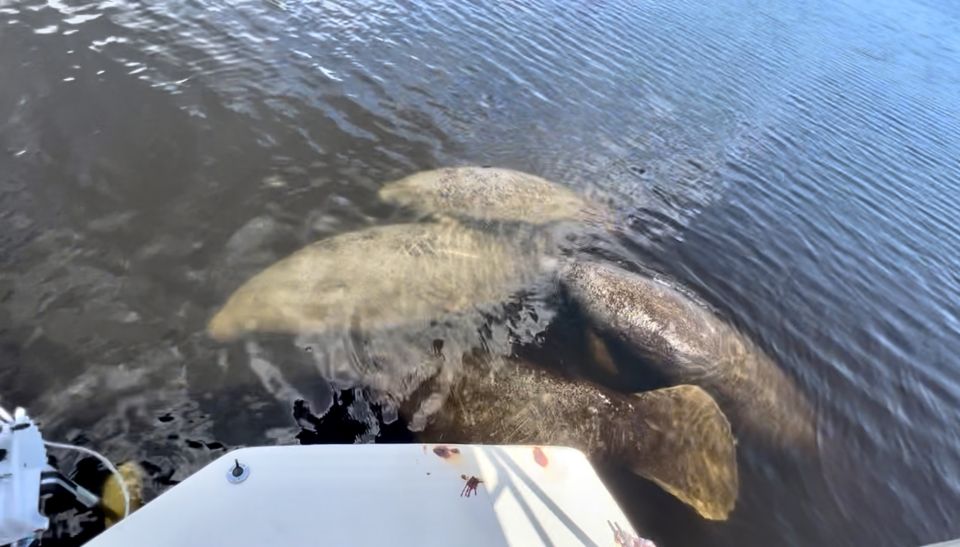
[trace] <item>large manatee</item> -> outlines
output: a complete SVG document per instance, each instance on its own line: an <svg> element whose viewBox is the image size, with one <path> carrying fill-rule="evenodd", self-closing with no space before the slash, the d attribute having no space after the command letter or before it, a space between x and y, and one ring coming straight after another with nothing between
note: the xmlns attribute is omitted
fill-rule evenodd
<svg viewBox="0 0 960 547"><path fill-rule="evenodd" d="M672 382L699 385L712 394L738 427L776 443L810 448L816 445L814 413L809 403L788 378L761 349L699 304L668 285L607 264L584 261L565 265L561 272L561 280L568 294L579 306L600 334L628 348L646 364L653 367Z"/></svg>
<svg viewBox="0 0 960 547"><path fill-rule="evenodd" d="M573 191L537 176L508 169L488 167L456 167L419 172L388 184L379 191L380 198L386 202L412 208L422 214L440 214L483 221L518 222L541 224L569 220L582 220L595 211L595 207Z"/></svg>
<svg viewBox="0 0 960 547"><path fill-rule="evenodd" d="M387 225L346 233L316 242L267 268L237 289L209 323L208 332L216 340L227 341L248 332L268 332L297 334L322 332L334 329L368 329L389 327L414 321L428 321L443 314L501 302L513 292L528 282L545 264L535 242L510 241L461 226L453 222Z"/></svg>
<svg viewBox="0 0 960 547"><path fill-rule="evenodd" d="M573 380L524 362L492 360L473 362L466 366L442 406L431 418L425 430L417 437L428 442L559 445L579 448L595 461L621 465L654 482L708 519L724 521L735 506L739 488L735 443L728 421L711 396L699 387L683 385L631 395L614 392L586 382Z"/></svg>

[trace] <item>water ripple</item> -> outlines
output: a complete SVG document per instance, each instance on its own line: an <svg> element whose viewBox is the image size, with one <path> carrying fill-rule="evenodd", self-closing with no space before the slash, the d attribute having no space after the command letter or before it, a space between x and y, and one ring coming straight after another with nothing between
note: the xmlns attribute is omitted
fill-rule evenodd
<svg viewBox="0 0 960 547"><path fill-rule="evenodd" d="M184 435L239 444L292 440L285 397L329 398L331 393L292 382L260 349L213 348L202 334L204 322L227 291L223 248L255 218L276 229L236 264L258 268L318 237L396 220L403 215L375 198L381 184L417 170L456 164L495 164L535 172L608 204L616 234L595 236L594 250L678 277L769 352L820 408L824 446L816 470L794 468L787 458L742 447L744 488L733 522L710 528L649 523L667 543L726 545L813 544L919 544L959 534L950 509L960 502L957 419L960 407L960 221L956 207L960 185L960 17L949 5L923 0L830 3L601 2L581 5L553 0L513 0L491 3L240 1L145 2L138 0L0 2L0 305L0 355L17 361L17 369L0 365L4 394L36 406L56 433L82 431L122 457L142 446L166 454L157 474L196 468L207 458L154 432L154 412L185 417ZM76 415L54 396L66 388L81 402L102 398L102 423L92 410ZM308 362L298 379L320 370Z"/></svg>

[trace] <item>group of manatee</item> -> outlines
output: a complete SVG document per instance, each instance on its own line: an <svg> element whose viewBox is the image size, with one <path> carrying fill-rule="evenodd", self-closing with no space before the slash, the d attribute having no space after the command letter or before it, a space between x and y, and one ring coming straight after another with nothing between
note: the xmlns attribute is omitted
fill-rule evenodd
<svg viewBox="0 0 960 547"><path fill-rule="evenodd" d="M424 441L518 444L551 444L578 447L595 460L621 465L651 480L710 520L725 520L735 505L739 488L734 432L755 435L783 445L808 447L816 442L812 408L786 376L761 349L676 287L607 262L556 253L549 235L553 228L603 216L603 208L561 185L530 174L492 167L457 167L421 172L383 186L378 195L385 202L417 212L421 221L360 229L315 242L260 272L237 289L209 322L208 334L221 343L256 333L307 335L338 329L366 332L401 328L504 301L542 275L550 277L588 321L591 339L597 348L624 347L629 358L601 364L614 374L643 364L668 380L671 387L630 394L512 357L475 354L453 375L420 376L394 394L402 414L424 416L424 403L412 395L430 383L431 402L419 431ZM422 361L400 366L423 367Z"/></svg>

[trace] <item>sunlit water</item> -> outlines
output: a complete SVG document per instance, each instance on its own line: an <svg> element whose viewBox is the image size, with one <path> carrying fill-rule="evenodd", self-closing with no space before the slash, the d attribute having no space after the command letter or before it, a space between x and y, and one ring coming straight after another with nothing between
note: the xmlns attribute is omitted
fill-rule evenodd
<svg viewBox="0 0 960 547"><path fill-rule="evenodd" d="M30 407L50 438L84 441L116 459L146 461L153 495L235 445L296 442L291 403L297 397L329 402L331 392L311 359L282 363L260 342L217 345L203 334L206 321L243 279L311 240L405 218L375 196L381 184L421 169L462 164L498 165L533 172L611 204L619 235L596 241L596 252L660 271L691 288L772 355L816 405L820 414L821 454L807 459L745 444L740 447L742 491L730 522L706 523L659 492L615 469L605 474L639 529L663 545L908 545L960 535L960 311L960 13L954 3L937 1L556 3L534 0L439 7L424 3L242 2L0 2L0 404Z"/></svg>

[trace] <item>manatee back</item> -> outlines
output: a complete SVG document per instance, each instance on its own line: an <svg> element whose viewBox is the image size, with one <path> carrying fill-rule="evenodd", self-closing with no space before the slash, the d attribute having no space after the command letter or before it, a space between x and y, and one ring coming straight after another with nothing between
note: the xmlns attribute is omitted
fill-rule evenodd
<svg viewBox="0 0 960 547"><path fill-rule="evenodd" d="M705 307L676 289L652 279L613 266L591 262L576 262L562 269L561 278L567 293L583 311L592 325L609 339L615 340L672 383L694 384L707 390L734 421L739 433L747 431L760 438L778 445L812 448L816 445L815 414L811 405L790 379L757 345L717 318Z"/></svg>
<svg viewBox="0 0 960 547"><path fill-rule="evenodd" d="M422 214L439 214L484 221L517 222L540 224L569 220L581 220L593 207L583 198L568 188L534 175L507 169L487 167L457 167L420 172L386 185L379 192L380 198L387 202L411 208Z"/></svg>
<svg viewBox="0 0 960 547"><path fill-rule="evenodd" d="M695 302L667 284L605 264L586 261L578 261L567 265L561 270L561 281L568 297L575 302L595 329L605 336L625 344L663 374L670 378L687 379L692 375L705 374L703 367L709 367L709 357L716 348L717 335L723 326Z"/></svg>
<svg viewBox="0 0 960 547"><path fill-rule="evenodd" d="M317 242L276 263L252 278L237 290L211 321L208 330L215 339L228 340L248 332L273 332L298 334L336 329L370 329L394 326L418 320L429 320L442 314L498 303L529 281L542 265L535 249L521 249L509 241L451 223L419 223L377 227L344 234Z"/></svg>

